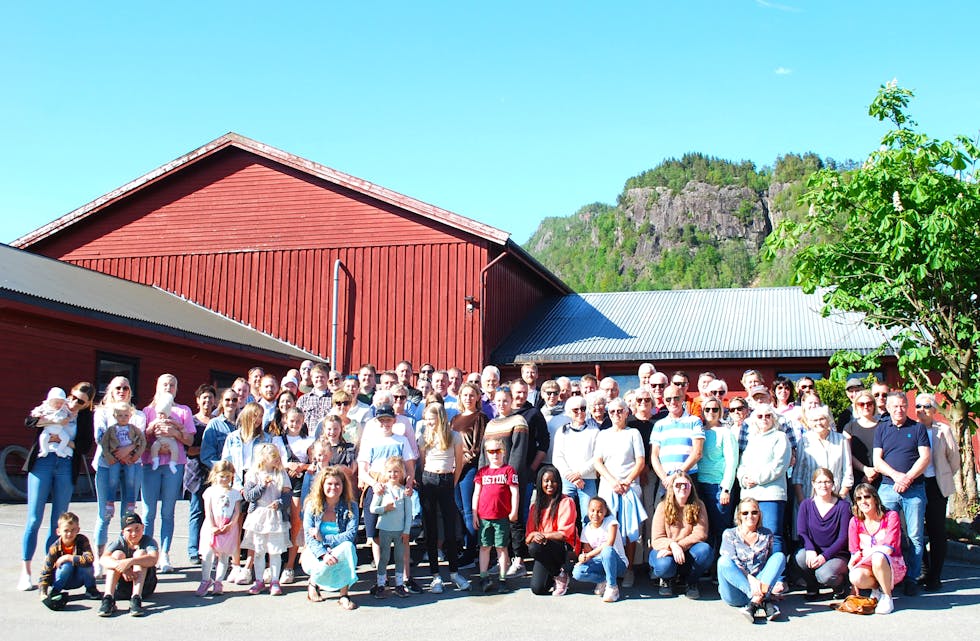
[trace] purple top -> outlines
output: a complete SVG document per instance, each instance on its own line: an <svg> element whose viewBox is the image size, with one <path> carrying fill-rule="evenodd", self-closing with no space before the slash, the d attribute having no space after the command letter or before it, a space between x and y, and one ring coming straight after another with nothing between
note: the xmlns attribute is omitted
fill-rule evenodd
<svg viewBox="0 0 980 641"><path fill-rule="evenodd" d="M816 507L813 498L802 501L798 509L797 526L798 533L803 540L804 550L811 550L823 555L826 560L836 557L846 559L848 555L848 528L851 517L851 505L848 501L841 499L822 517Z"/></svg>
<svg viewBox="0 0 980 641"><path fill-rule="evenodd" d="M174 403L170 418L176 423L182 426L183 431L189 435L194 435L196 431L192 411L187 406ZM152 457L150 453L150 447L157 438L147 433L147 447L142 457L142 464L147 465L152 464ZM187 463L185 446L177 440L177 451L173 461L178 465ZM154 405L144 408L147 428L158 417ZM170 456L163 454L160 458L161 465L166 465L170 460Z"/></svg>

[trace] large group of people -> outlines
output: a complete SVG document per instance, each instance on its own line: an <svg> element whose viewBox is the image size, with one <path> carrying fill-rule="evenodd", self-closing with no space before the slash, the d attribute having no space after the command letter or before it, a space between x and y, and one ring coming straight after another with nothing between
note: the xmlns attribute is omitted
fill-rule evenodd
<svg viewBox="0 0 980 641"><path fill-rule="evenodd" d="M647 362L638 369L639 387L622 393L615 378L541 379L534 363L523 364L520 376L506 383L495 365L470 374L423 364L417 376L407 360L381 373L369 364L349 375L306 360L280 379L255 367L224 390L205 383L194 390L193 408L177 403L178 381L170 374L159 375L152 399L140 410L125 377L111 379L98 403L93 385L79 382L67 393L55 387L25 421L38 437L29 459L28 506L19 590L35 588L32 564L46 502L53 508L45 564L36 584L48 608L64 608L67 590L80 588L101 601L98 614L111 616L119 598L129 599L129 612L139 617L160 573L172 572L176 501L190 499L187 557L202 568L197 596L223 594L227 582L253 594L280 595L303 574L311 603L335 593L341 609L356 609L357 536L362 526L374 568L368 593L376 599L447 590L506 591L527 574L533 594L560 597L585 584L605 602L614 602L645 573L660 596L700 599L707 576L716 579L720 598L751 622L780 617L779 601L798 586L810 600L870 591L880 615L893 611L895 591L940 590L946 546L943 525L960 454L931 394L918 394L912 419L906 393L852 379L846 381L851 407L836 420L809 378L764 380L756 369L744 372L739 393L711 372L701 372L693 390L687 372L663 373ZM86 463L95 471L97 511L91 544L68 506L75 478ZM413 577L411 541L421 535L430 579L426 588ZM109 525L118 517L120 536L110 542Z"/></svg>

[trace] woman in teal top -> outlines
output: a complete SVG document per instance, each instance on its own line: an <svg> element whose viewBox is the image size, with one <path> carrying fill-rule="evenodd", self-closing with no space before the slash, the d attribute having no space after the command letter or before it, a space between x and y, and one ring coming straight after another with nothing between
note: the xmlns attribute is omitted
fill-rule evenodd
<svg viewBox="0 0 980 641"><path fill-rule="evenodd" d="M709 525L709 533L707 541L714 551L718 551L722 532L732 521L732 511L731 490L734 483L739 454L736 435L729 427L721 422L722 412L722 403L717 397L708 397L701 406L705 437L702 459L698 463L697 490L707 509Z"/></svg>

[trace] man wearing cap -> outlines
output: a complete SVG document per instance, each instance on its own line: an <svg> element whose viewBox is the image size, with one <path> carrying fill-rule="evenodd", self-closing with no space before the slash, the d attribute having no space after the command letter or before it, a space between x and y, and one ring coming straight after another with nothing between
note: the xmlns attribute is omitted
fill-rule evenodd
<svg viewBox="0 0 980 641"><path fill-rule="evenodd" d="M107 546L100 559L100 563L106 574L104 595L98 614L102 617L112 616L116 610L116 600L129 598L130 602L129 611L131 616L140 617L146 615L142 603L142 597L152 595L156 588L157 580L155 567L158 560L159 547L156 541L144 533L144 523L137 513L127 513L123 519L123 525L119 538Z"/></svg>
<svg viewBox="0 0 980 641"><path fill-rule="evenodd" d="M864 390L864 385L862 380L856 377L852 377L846 380L845 389L846 393L849 400L850 404L846 409L842 411L836 422L836 430L841 433L845 425L853 419L854 415L854 402L858 393Z"/></svg>
<svg viewBox="0 0 980 641"><path fill-rule="evenodd" d="M795 430L786 418L776 413L777 427L785 433L791 449L791 466L795 466L798 436ZM746 400L752 408L762 405L770 405L773 401L768 387L762 384L752 386L749 390L749 396ZM744 420L738 435L739 453L743 452L748 442L749 432L749 422Z"/></svg>

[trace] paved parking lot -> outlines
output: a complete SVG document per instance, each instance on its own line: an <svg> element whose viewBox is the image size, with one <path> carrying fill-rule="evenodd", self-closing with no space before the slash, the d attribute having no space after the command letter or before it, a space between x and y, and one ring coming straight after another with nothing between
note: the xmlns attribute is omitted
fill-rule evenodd
<svg viewBox="0 0 980 641"><path fill-rule="evenodd" d="M131 631L144 641L165 640L246 638L250 640L316 638L346 630L351 639L383 639L387 637L468 640L514 638L561 640L590 639L637 639L670 635L696 639L839 639L857 637L868 639L976 639L980 615L980 567L950 564L942 593L898 599L896 612L888 616L858 616L833 612L823 603L804 603L801 594L792 594L782 603L783 621L749 625L721 601L710 584L700 601L656 597L656 588L643 578L616 604L603 604L586 586L573 582L570 593L562 598L532 596L525 579L515 582L519 588L508 594L490 595L452 591L376 601L367 592L373 574L368 566L361 566L353 597L361 607L353 612L342 611L331 598L320 604L308 603L303 585L286 586L286 594L280 597L246 595L244 586L232 586L223 597L196 598L192 594L200 579L199 569L186 564L186 501L177 506L177 533L171 557L179 571L162 577L157 594L145 603L150 615L140 620L121 612L113 620L96 617L97 602L73 598L64 612L54 613L39 604L38 592L16 592L25 505L0 504L0 544L5 551L0 566L0 589L3 593L3 638L17 641L38 638L104 639L107 633L117 639ZM95 510L94 502L75 502L71 508L81 517L84 534L91 533ZM414 571L423 585L428 585L428 567ZM35 578L44 558L39 547L35 560Z"/></svg>

